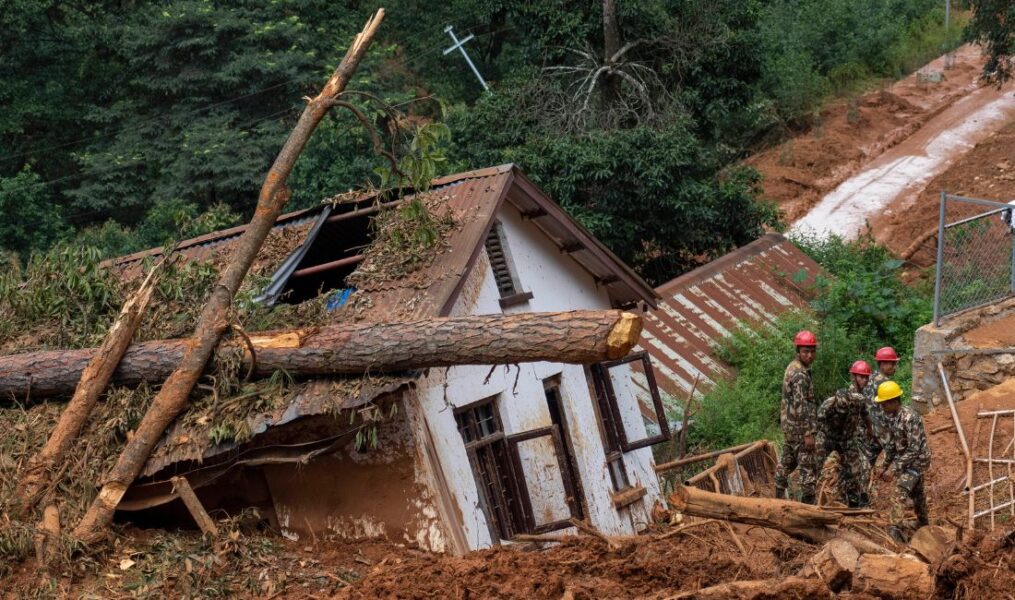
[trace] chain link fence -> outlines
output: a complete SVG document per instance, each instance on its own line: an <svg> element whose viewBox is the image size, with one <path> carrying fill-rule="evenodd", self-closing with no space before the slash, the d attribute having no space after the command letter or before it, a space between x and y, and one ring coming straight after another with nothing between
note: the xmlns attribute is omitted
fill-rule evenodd
<svg viewBox="0 0 1015 600"><path fill-rule="evenodd" d="M1012 211L1015 206L987 200L961 197L942 192L940 202L934 307L935 324L939 324L942 317L1003 299L1015 293L1015 240Z"/></svg>

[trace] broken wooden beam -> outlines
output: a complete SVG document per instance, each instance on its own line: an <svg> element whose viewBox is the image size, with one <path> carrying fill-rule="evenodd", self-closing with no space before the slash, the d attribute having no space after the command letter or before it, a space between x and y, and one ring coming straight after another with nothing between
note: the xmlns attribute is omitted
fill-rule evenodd
<svg viewBox="0 0 1015 600"><path fill-rule="evenodd" d="M354 323L333 325L314 330L281 331L250 335L255 357L252 362L245 345L237 344L218 348L218 352L243 350L243 372L252 367L254 377L266 377L281 369L296 377L407 371L420 368L475 364L488 365L544 361L584 364L624 357L639 340L642 324L640 315L612 310L481 315L450 318L437 318L398 323ZM82 370L97 353L96 349L47 351L0 357L0 397L23 397L30 386L32 399L71 393ZM160 382L175 368L187 348L188 340L165 340L134 344L125 354L113 376L113 382L122 385Z"/></svg>
<svg viewBox="0 0 1015 600"><path fill-rule="evenodd" d="M207 534L213 537L218 536L218 529L213 520L207 512L185 477L179 476L171 478L171 481L176 492L188 510L203 533Z"/></svg>
<svg viewBox="0 0 1015 600"><path fill-rule="evenodd" d="M754 442L747 443L711 452L690 456L660 464L655 465L654 469L657 473L661 473L681 467L717 457L723 454L730 453L735 453L753 446Z"/></svg>

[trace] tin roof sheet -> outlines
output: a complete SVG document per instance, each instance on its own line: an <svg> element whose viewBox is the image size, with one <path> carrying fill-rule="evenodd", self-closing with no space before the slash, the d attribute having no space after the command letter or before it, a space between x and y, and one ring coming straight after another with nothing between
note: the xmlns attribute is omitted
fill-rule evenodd
<svg viewBox="0 0 1015 600"><path fill-rule="evenodd" d="M771 233L718 259L656 288L661 299L655 311L647 312L640 347L649 353L661 390L674 397L685 398L699 377L698 393L713 386L717 379L731 375L732 368L715 356L714 346L742 323L754 324L771 322L780 315L792 309L805 309L813 295L814 280L822 268L783 236Z"/></svg>

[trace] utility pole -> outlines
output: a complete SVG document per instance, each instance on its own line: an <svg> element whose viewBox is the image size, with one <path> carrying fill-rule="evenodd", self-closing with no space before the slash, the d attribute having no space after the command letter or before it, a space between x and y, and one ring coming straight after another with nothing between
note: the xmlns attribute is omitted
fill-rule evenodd
<svg viewBox="0 0 1015 600"><path fill-rule="evenodd" d="M945 0L944 19L944 27L946 34L949 30L950 14L950 0Z"/></svg>
<svg viewBox="0 0 1015 600"><path fill-rule="evenodd" d="M485 91L492 93L488 85L485 81L467 53L463 45L467 42L474 38L474 34L470 34L462 40L458 40L450 24L443 30L448 33L454 43L452 46L444 50L442 54L447 55L455 50L459 50L465 59L471 69L483 87Z"/></svg>

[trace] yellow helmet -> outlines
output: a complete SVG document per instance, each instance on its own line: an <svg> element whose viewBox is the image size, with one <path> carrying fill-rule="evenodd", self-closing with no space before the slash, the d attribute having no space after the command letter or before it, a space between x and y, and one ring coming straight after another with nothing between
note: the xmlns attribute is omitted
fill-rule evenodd
<svg viewBox="0 0 1015 600"><path fill-rule="evenodd" d="M881 403L890 400L899 398L903 395L903 391L897 383L893 381L886 381L878 386L877 391L876 402Z"/></svg>

